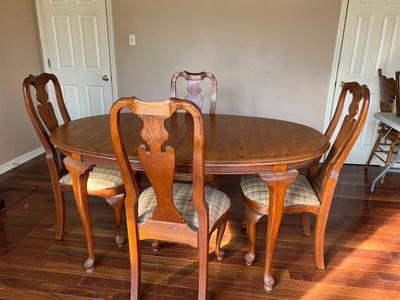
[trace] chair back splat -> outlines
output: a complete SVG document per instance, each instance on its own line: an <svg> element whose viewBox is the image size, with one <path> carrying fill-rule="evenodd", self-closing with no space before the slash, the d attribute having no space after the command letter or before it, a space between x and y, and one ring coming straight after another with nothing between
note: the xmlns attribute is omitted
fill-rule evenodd
<svg viewBox="0 0 400 300"><path fill-rule="evenodd" d="M215 114L216 109L217 95L217 82L216 77L212 74L208 72L193 73L186 71L181 71L183 72L178 72L173 75L170 86L171 97L177 97L177 86L176 88L177 81L180 77L184 78L187 82L188 85L187 90L187 94L184 98L196 104L201 110L204 103L204 99L201 93L202 90L200 85L203 80L207 78L211 80L211 95L210 110L210 114Z"/></svg>

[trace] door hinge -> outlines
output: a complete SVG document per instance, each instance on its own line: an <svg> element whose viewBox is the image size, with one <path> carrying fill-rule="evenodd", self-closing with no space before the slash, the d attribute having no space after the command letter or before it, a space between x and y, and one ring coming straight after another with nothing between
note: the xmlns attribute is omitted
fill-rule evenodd
<svg viewBox="0 0 400 300"><path fill-rule="evenodd" d="M51 69L51 66L50 59L47 59L49 69L50 67Z"/></svg>

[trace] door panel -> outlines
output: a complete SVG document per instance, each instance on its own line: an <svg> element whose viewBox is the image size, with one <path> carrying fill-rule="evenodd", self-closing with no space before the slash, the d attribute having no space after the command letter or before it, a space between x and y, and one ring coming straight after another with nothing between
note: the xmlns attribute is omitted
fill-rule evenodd
<svg viewBox="0 0 400 300"><path fill-rule="evenodd" d="M105 0L39 0L39 7L42 20L45 41L51 72L57 75L61 83L66 104L72 119L80 118L88 116L108 113L113 102L112 95L112 80L103 80L103 76L111 77L110 51L109 47Z"/></svg>
<svg viewBox="0 0 400 300"><path fill-rule="evenodd" d="M100 48L98 35L98 26L97 17L88 15L89 16L83 16L79 16L79 20L81 39L82 44L83 48L83 61L84 69L101 70Z"/></svg>
<svg viewBox="0 0 400 300"><path fill-rule="evenodd" d="M89 113L90 115L94 115L105 114L106 112L106 102L104 98L104 90L102 86L88 86L86 87L86 91L88 102L88 107Z"/></svg>
<svg viewBox="0 0 400 300"><path fill-rule="evenodd" d="M347 163L365 164L377 136L377 123L372 115L379 110L379 89L377 73L378 68L382 68L385 74L390 77L394 77L395 72L400 69L400 25L399 21L400 17L400 1L380 0L350 0L349 3L338 72L334 99L335 105L341 89L339 83L343 81L355 81L369 86L371 93L371 101L368 118L361 134L348 158ZM371 163L379 164L378 159ZM331 117L334 111L332 110Z"/></svg>
<svg viewBox="0 0 400 300"><path fill-rule="evenodd" d="M54 41L55 45L50 48L55 48L55 55L58 69L75 69L74 48L72 40L71 25L70 17L67 15L52 15L52 31L54 35ZM54 59L51 61L55 61Z"/></svg>
<svg viewBox="0 0 400 300"><path fill-rule="evenodd" d="M67 109L72 119L76 119L80 118L81 114L80 103L79 91L79 87L76 85L69 85L63 84L62 89L63 95L65 99L69 99L68 101L66 100L66 103Z"/></svg>

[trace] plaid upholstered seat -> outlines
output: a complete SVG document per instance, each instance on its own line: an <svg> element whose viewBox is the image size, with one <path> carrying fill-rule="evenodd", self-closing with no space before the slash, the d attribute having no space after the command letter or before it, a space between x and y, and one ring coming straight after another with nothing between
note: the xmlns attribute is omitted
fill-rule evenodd
<svg viewBox="0 0 400 300"><path fill-rule="evenodd" d="M192 194L192 184L175 183L173 189L173 199L175 206L189 226L190 227L195 230L199 227L198 217L193 203ZM207 187L205 187L205 199L209 208L209 228L211 229L215 223L230 207L230 200L228 196L221 191ZM140 194L139 198L138 211L139 219L139 223L143 223L150 218L155 207L156 207L157 201L153 188L149 187Z"/></svg>
<svg viewBox="0 0 400 300"><path fill-rule="evenodd" d="M319 206L320 202L317 196L307 178L303 175L299 175L296 179L288 188L286 194L285 202L285 206L297 206L301 205L314 206ZM264 181L257 175L246 175L241 177L241 188L243 193L247 198L265 206L269 206L269 196L268 187Z"/></svg>
<svg viewBox="0 0 400 300"><path fill-rule="evenodd" d="M119 186L123 185L123 180L118 169L109 168L103 167L99 167L95 166L89 174L87 185L87 190L102 190L115 188ZM59 181L61 184L72 185L72 180L71 175L68 173L62 177Z"/></svg>

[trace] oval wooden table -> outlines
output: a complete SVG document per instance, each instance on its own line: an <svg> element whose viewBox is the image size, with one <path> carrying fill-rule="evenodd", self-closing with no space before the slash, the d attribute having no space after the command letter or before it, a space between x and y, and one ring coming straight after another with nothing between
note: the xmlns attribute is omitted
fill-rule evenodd
<svg viewBox="0 0 400 300"><path fill-rule="evenodd" d="M265 286L272 288L274 281L271 272L271 266L274 248L282 216L284 199L287 187L298 175L297 169L306 166L319 159L329 147L329 141L323 134L309 127L294 123L278 120L263 118L228 115L212 115L204 114L205 132L205 174L259 174L269 187L270 191L270 200L266 244L266 255L264 279ZM69 163L69 170L72 176L74 195L82 222L89 255L87 262L94 262L94 258L91 223L86 192L86 186L88 175L94 164L117 166L115 159L109 131L109 115L104 115L80 119L61 126L52 132L51 139L58 149L71 159ZM177 172L191 172L192 154L192 142L188 142L193 133L192 122L189 116L183 113L178 113L166 121L166 128L171 129L168 144L172 144L176 152ZM133 170L143 170L135 150L137 146L143 143L140 137L141 121L136 117L130 114L121 116L121 127Z"/></svg>

